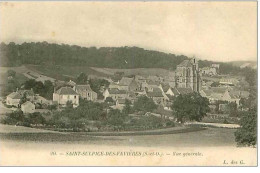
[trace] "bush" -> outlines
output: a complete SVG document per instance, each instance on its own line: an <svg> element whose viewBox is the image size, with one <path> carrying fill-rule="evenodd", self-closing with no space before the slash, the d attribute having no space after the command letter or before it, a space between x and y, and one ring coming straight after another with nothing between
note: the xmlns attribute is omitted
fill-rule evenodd
<svg viewBox="0 0 260 173"><path fill-rule="evenodd" d="M257 110L256 108L252 108L254 109L250 109L246 114L245 112L242 118L241 118L239 123L241 127L235 132L235 139L238 145L251 146L255 146L257 142Z"/></svg>
<svg viewBox="0 0 260 173"><path fill-rule="evenodd" d="M17 111L10 113L6 114L6 117L2 119L1 123L5 124L14 125L24 122L25 118L25 117L22 111Z"/></svg>
<svg viewBox="0 0 260 173"><path fill-rule="evenodd" d="M57 104L52 104L54 105L48 105L47 108L49 110L53 110L57 109L58 104L57 106Z"/></svg>

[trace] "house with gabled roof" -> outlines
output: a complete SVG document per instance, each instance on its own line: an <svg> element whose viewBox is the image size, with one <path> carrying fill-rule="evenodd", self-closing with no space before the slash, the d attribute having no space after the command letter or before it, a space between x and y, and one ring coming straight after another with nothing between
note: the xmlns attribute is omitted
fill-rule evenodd
<svg viewBox="0 0 260 173"><path fill-rule="evenodd" d="M20 99L25 96L28 100L33 101L34 99L34 93L32 89L30 90L18 90L17 88L17 91L10 94L6 97L6 104L9 105L18 107L19 105Z"/></svg>
<svg viewBox="0 0 260 173"><path fill-rule="evenodd" d="M73 105L73 107L77 107L79 104L79 94L70 87L61 87L59 90L55 91L54 90L53 97L53 101L58 103L58 104L62 106L66 106L67 102L71 102Z"/></svg>
<svg viewBox="0 0 260 173"><path fill-rule="evenodd" d="M116 100L116 106L121 107L125 106L126 99L124 99L120 98Z"/></svg>
<svg viewBox="0 0 260 173"><path fill-rule="evenodd" d="M120 90L133 91L139 90L138 89L140 88L137 82L134 78L124 77L119 81L118 87L119 85L118 89Z"/></svg>
<svg viewBox="0 0 260 173"><path fill-rule="evenodd" d="M97 101L97 93L92 90L89 84L87 85L77 85L73 87L73 90L77 92L79 94L81 98L92 101Z"/></svg>
<svg viewBox="0 0 260 173"><path fill-rule="evenodd" d="M112 89L107 89L103 92L104 100L108 97L110 97L114 100L116 101L118 98L122 98L124 99L128 97L128 94L126 90Z"/></svg>
<svg viewBox="0 0 260 173"><path fill-rule="evenodd" d="M6 104L11 106L15 106L18 107L19 105L19 103L21 99L21 98L24 96L20 94L22 93L14 92L10 94L6 97Z"/></svg>
<svg viewBox="0 0 260 173"><path fill-rule="evenodd" d="M191 88L175 88L177 87L173 88L173 93L174 95L172 96L176 96L188 94L194 92Z"/></svg>
<svg viewBox="0 0 260 173"><path fill-rule="evenodd" d="M114 82L112 82L110 83L108 88L111 89L119 89L119 87L118 83Z"/></svg>
<svg viewBox="0 0 260 173"><path fill-rule="evenodd" d="M148 84L145 86L145 88L148 92L152 92L154 89L155 88L159 88L160 84L159 82L149 80L145 82Z"/></svg>
<svg viewBox="0 0 260 173"><path fill-rule="evenodd" d="M149 92L147 92L147 97L152 98L153 100L156 104L160 104L165 105L166 103L169 99L165 94L163 94L162 90L159 88L154 88L153 91Z"/></svg>
<svg viewBox="0 0 260 173"><path fill-rule="evenodd" d="M224 87L212 87L209 89L204 89L200 91L200 95L203 97L209 98L208 99L211 104L213 104L217 102L215 101L223 100L223 98L222 98L225 92L228 91L228 88Z"/></svg>
<svg viewBox="0 0 260 173"><path fill-rule="evenodd" d="M242 98L248 98L249 96L249 92L247 91L243 91L229 90L231 91L227 90L222 97L223 102L224 101L233 102L235 102L238 106L240 101Z"/></svg>
<svg viewBox="0 0 260 173"><path fill-rule="evenodd" d="M221 101L234 102L238 105L241 98L248 98L249 96L249 92L247 91L241 91L225 87L211 87L210 89L206 90L201 90L200 92L201 96L206 97L209 99L210 103L215 103L217 101Z"/></svg>
<svg viewBox="0 0 260 173"><path fill-rule="evenodd" d="M68 85L73 87L76 86L76 82L75 82L71 80L68 82L67 83Z"/></svg>
<svg viewBox="0 0 260 173"><path fill-rule="evenodd" d="M161 83L159 86L160 89L167 95L174 96L173 89L169 84L165 84Z"/></svg>

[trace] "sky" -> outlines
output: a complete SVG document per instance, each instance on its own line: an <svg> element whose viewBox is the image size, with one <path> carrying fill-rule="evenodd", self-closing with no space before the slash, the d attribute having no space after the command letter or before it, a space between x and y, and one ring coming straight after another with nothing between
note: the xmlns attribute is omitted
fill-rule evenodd
<svg viewBox="0 0 260 173"><path fill-rule="evenodd" d="M45 41L53 43L77 45L89 47L93 46L100 47L110 47L133 46L141 47L145 49L154 50L181 55L194 56L200 59L216 61L257 61L257 2L185 2L7 2L1 2L0 7L0 41L8 43L12 41L16 43Z"/></svg>

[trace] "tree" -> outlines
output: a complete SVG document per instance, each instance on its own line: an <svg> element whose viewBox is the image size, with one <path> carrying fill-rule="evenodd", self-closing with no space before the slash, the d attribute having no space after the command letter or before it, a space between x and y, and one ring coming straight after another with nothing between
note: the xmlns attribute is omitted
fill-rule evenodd
<svg viewBox="0 0 260 173"><path fill-rule="evenodd" d="M228 106L229 116L234 117L236 117L238 113L237 106L238 105L234 102L232 102L228 104Z"/></svg>
<svg viewBox="0 0 260 173"><path fill-rule="evenodd" d="M105 100L106 103L110 104L114 104L116 102L111 98L113 97L107 97Z"/></svg>
<svg viewBox="0 0 260 173"><path fill-rule="evenodd" d="M36 112L33 113L28 115L29 117L28 118L28 122L31 124L45 124L46 123L45 118L40 114L42 113Z"/></svg>
<svg viewBox="0 0 260 173"><path fill-rule="evenodd" d="M102 93L104 89L108 88L109 84L110 84L107 80L103 79L98 79L94 78L96 79L90 79L89 82L90 86L93 91L97 93L98 97L98 99L102 99L104 98Z"/></svg>
<svg viewBox="0 0 260 173"><path fill-rule="evenodd" d="M257 142L257 111L256 107L254 108L253 108L248 111L246 111L240 120L239 125L240 123L240 127L235 133L235 139L238 145L253 146L255 146Z"/></svg>
<svg viewBox="0 0 260 173"><path fill-rule="evenodd" d="M116 126L122 126L124 122L125 117L124 114L122 114L119 110L115 109L112 109L108 114L108 124Z"/></svg>
<svg viewBox="0 0 260 173"><path fill-rule="evenodd" d="M134 103L134 110L137 111L141 111L145 113L146 112L151 112L157 108L157 106L152 99L145 96L141 96L137 98L139 99Z"/></svg>
<svg viewBox="0 0 260 173"><path fill-rule="evenodd" d="M11 77L15 77L16 73L14 70L8 70L7 73L8 77L11 76Z"/></svg>
<svg viewBox="0 0 260 173"><path fill-rule="evenodd" d="M206 116L206 113L210 111L208 99L201 96L200 94L196 93L191 93L189 94L183 95L179 95L179 96L174 98L173 103L171 107L173 109L173 113L177 120L178 121L182 123L188 120L193 121L193 120L197 121L201 121L204 116Z"/></svg>
<svg viewBox="0 0 260 173"><path fill-rule="evenodd" d="M79 84L87 84L88 82L88 76L84 73L80 73L78 77L76 79L76 83Z"/></svg>
<svg viewBox="0 0 260 173"><path fill-rule="evenodd" d="M43 95L42 96L48 99L52 99L54 90L54 86L51 81L48 80L44 82L44 93L42 93Z"/></svg>
<svg viewBox="0 0 260 173"><path fill-rule="evenodd" d="M54 90L54 87L51 81L48 80L43 83L41 81L37 81L33 79L28 79L30 80L25 81L24 85L24 89L31 90L29 89L33 89L33 90L35 93L40 95L48 99L52 99L52 95Z"/></svg>
<svg viewBox="0 0 260 173"><path fill-rule="evenodd" d="M21 105L27 101L28 101L28 97L27 99L26 94L25 92L19 102L19 105Z"/></svg>
<svg viewBox="0 0 260 173"><path fill-rule="evenodd" d="M131 105L131 101L127 99L125 101L125 105L122 111L122 113L126 114L127 116L130 112L131 113L132 110Z"/></svg>

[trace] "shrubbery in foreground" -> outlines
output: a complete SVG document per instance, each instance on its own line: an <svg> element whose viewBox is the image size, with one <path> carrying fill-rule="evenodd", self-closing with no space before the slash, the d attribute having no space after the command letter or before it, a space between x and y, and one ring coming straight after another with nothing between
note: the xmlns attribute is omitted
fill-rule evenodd
<svg viewBox="0 0 260 173"><path fill-rule="evenodd" d="M257 109L255 108L253 108L248 111L249 112L244 112L244 114L241 119L239 124L240 124L241 127L235 132L235 139L238 145L245 146L255 146L257 142Z"/></svg>

